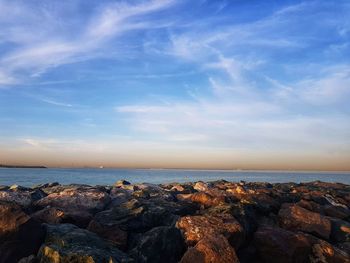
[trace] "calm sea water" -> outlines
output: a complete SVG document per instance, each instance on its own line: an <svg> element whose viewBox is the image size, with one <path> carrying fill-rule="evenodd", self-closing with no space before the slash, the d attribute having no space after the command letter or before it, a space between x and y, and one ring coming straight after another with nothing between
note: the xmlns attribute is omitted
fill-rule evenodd
<svg viewBox="0 0 350 263"><path fill-rule="evenodd" d="M62 184L70 184L74 183L94 185L110 185L119 180L124 179L134 183L139 183L144 182L160 184L161 183L177 182L200 181L211 181L223 179L229 181L261 181L274 183L277 182L303 182L319 180L330 182L338 182L350 184L350 172L309 172L275 171L232 171L182 170L164 169L160 170L142 169L55 169L51 168L47 169L26 169L0 168L0 185L9 185L16 184L24 186L32 186L38 184L50 182L58 182Z"/></svg>

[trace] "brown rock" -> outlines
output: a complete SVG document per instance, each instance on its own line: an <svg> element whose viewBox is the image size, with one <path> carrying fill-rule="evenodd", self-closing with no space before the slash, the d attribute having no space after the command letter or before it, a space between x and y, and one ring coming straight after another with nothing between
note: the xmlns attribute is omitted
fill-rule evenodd
<svg viewBox="0 0 350 263"><path fill-rule="evenodd" d="M297 205L286 204L283 205L278 214L279 218L280 225L284 228L295 231L299 230L305 232L310 233L325 239L329 239L331 231L331 224L330 220L319 214L310 211Z"/></svg>
<svg viewBox="0 0 350 263"><path fill-rule="evenodd" d="M191 199L192 202L198 203L204 206L205 207L209 207L218 205L222 204L226 202L226 200L225 196L213 196L205 192L200 192L192 194Z"/></svg>
<svg viewBox="0 0 350 263"><path fill-rule="evenodd" d="M0 263L7 263L18 262L21 258L29 256L32 254L36 254L40 246L44 239L45 232L40 223L30 217L21 210L20 206L13 203L0 202Z"/></svg>
<svg viewBox="0 0 350 263"><path fill-rule="evenodd" d="M282 262L289 263L303 262L307 262L307 258L311 251L311 244L306 236L300 233L295 233L280 228L264 227L260 227L257 231L254 236L254 244L258 251L258 253L265 263L266 262L277 263Z"/></svg>
<svg viewBox="0 0 350 263"><path fill-rule="evenodd" d="M221 235L216 235L212 236L207 236L202 239L198 242L194 248L189 248L182 258L180 262L183 263L232 263L239 262L235 250L231 247L229 243L225 237Z"/></svg>
<svg viewBox="0 0 350 263"><path fill-rule="evenodd" d="M221 215L210 215L186 216L181 218L177 221L176 226L184 232L186 242L190 245L195 245L199 241L206 236L215 236L221 234L228 239L231 245L237 248L243 243L244 239L244 230L238 222L234 217L228 214L223 214Z"/></svg>
<svg viewBox="0 0 350 263"><path fill-rule="evenodd" d="M121 230L118 225L110 224L102 224L97 221L93 220L92 220L89 225L87 229L92 232L96 233L99 236L110 241L114 244L120 249L123 250L126 248L128 235L126 231Z"/></svg>
<svg viewBox="0 0 350 263"><path fill-rule="evenodd" d="M304 200L303 199L301 200L297 203L297 205L306 209L310 211L318 213L322 213L323 211L323 210L322 206L316 203L316 202Z"/></svg>
<svg viewBox="0 0 350 263"><path fill-rule="evenodd" d="M55 224L66 223L70 223L80 227L85 228L87 227L92 218L92 216L89 212L82 210L73 210L65 208L45 207L47 208L45 208L34 213L30 216L32 217L43 223Z"/></svg>
<svg viewBox="0 0 350 263"><path fill-rule="evenodd" d="M208 184L200 181L198 182L196 182L193 188L198 191L207 191L209 188Z"/></svg>
<svg viewBox="0 0 350 263"><path fill-rule="evenodd" d="M349 263L350 259L349 254L348 254L344 251L332 246L332 245L323 240L318 240L318 242L313 245L312 248L312 253L310 256L310 261L313 263Z"/></svg>

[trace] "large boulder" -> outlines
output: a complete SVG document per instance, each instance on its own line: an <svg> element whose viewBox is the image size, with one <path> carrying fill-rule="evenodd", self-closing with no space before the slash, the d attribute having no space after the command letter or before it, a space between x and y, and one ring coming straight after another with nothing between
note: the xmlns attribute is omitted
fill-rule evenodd
<svg viewBox="0 0 350 263"><path fill-rule="evenodd" d="M282 262L288 263L307 262L308 257L311 251L311 244L308 238L304 235L300 233L294 233L290 231L279 228L266 227L262 227L257 230L254 236L254 244L256 248L261 259L265 262L277 263Z"/></svg>
<svg viewBox="0 0 350 263"><path fill-rule="evenodd" d="M195 247L188 249L182 258L180 262L183 263L238 263L239 261L236 254L234 249L230 245L226 238L221 235L217 235L213 236L207 236L202 239L197 243Z"/></svg>
<svg viewBox="0 0 350 263"><path fill-rule="evenodd" d="M315 235L324 239L329 239L331 232L331 224L330 220L323 216L317 213L312 212L308 210L297 205L288 204L283 205L278 214L281 227L285 228L289 230L297 231L301 231Z"/></svg>
<svg viewBox="0 0 350 263"><path fill-rule="evenodd" d="M12 203L0 202L0 263L10 263L19 261L21 258L29 256L32 254L36 254L40 246L44 239L45 232L41 224L22 211L19 205Z"/></svg>
<svg viewBox="0 0 350 263"><path fill-rule="evenodd" d="M340 249L335 247L329 243L323 240L317 239L310 237L310 241L311 239L313 243L312 246L312 253L311 253L309 258L311 262L324 263L349 263L350 261L350 255L346 252Z"/></svg>
<svg viewBox="0 0 350 263"><path fill-rule="evenodd" d="M63 224L59 225L46 225L47 233L45 243L42 245L38 254L39 263L48 263L57 262L66 263L70 262L89 263L106 263L129 262L128 256L116 248L110 243L102 239L95 234L70 224Z"/></svg>
<svg viewBox="0 0 350 263"><path fill-rule="evenodd" d="M157 227L143 234L137 242L136 247L132 250L131 254L136 262L144 263L148 262L157 263L167 262L170 263L174 263L179 261L185 251L185 244L181 232L177 228L161 226L162 227Z"/></svg>
<svg viewBox="0 0 350 263"><path fill-rule="evenodd" d="M96 220L92 220L89 224L88 228L86 228L90 231L95 233L101 237L110 241L117 247L122 250L125 250L127 246L128 234L126 231L121 230L119 226L115 224L113 224L113 222L109 223L105 221L100 222Z"/></svg>
<svg viewBox="0 0 350 263"><path fill-rule="evenodd" d="M92 218L92 214L84 210L76 210L64 208L46 207L44 209L35 212L35 213L31 214L31 217L34 218L43 223L54 224L66 223L70 223L78 226L79 227L86 228L91 220Z"/></svg>
<svg viewBox="0 0 350 263"><path fill-rule="evenodd" d="M229 214L219 214L215 215L206 215L186 216L181 218L177 221L176 226L183 231L187 244L191 246L195 245L199 241L206 236L215 236L221 234L228 239L231 245L237 248L243 243L244 239L244 231L242 227L239 223L234 217Z"/></svg>
<svg viewBox="0 0 350 263"><path fill-rule="evenodd" d="M190 199L191 201L199 204L204 206L205 207L209 207L218 205L223 204L225 203L227 199L226 198L224 195L216 195L210 194L206 192L196 192L198 193L191 194Z"/></svg>
<svg viewBox="0 0 350 263"><path fill-rule="evenodd" d="M103 210L110 201L110 197L108 193L99 188L90 187L86 187L76 188L67 188L62 191L56 193L52 193L36 202L36 206L40 207L44 207L49 206L53 207L88 211L93 213L98 211Z"/></svg>
<svg viewBox="0 0 350 263"><path fill-rule="evenodd" d="M22 207L27 208L31 206L32 202L36 201L46 196L46 194L42 191L38 189L36 190L28 189L30 188L14 187L13 186L8 189L0 191L0 201L10 202L15 203L22 206Z"/></svg>
<svg viewBox="0 0 350 263"><path fill-rule="evenodd" d="M330 218L332 226L331 237L331 241L336 242L334 243L350 242L350 223L346 221L340 220L341 219Z"/></svg>
<svg viewBox="0 0 350 263"><path fill-rule="evenodd" d="M209 184L204 182L198 181L198 183L197 181L193 187L195 190L200 191L208 191L210 186L209 185Z"/></svg>
<svg viewBox="0 0 350 263"><path fill-rule="evenodd" d="M93 232L96 225L100 230L97 232L101 233L102 228L104 233L112 229L116 230L119 234L119 229L128 232L142 233L147 231L154 227L161 226L174 226L179 216L191 214L195 212L197 207L191 203L173 202L169 202L159 198L154 198L147 200L141 200L133 199L118 206L114 206L113 208L99 212L95 215L90 227Z"/></svg>

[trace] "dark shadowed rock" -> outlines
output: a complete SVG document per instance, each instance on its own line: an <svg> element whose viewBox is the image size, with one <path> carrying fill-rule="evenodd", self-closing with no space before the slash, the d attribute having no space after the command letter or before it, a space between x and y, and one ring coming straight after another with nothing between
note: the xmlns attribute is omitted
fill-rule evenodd
<svg viewBox="0 0 350 263"><path fill-rule="evenodd" d="M228 214L209 215L187 216L181 218L177 221L176 226L184 232L185 239L188 244L193 246L200 240L206 236L215 236L221 234L228 239L231 245L237 248L243 243L244 239L244 231L242 227L236 219L232 216Z"/></svg>
<svg viewBox="0 0 350 263"><path fill-rule="evenodd" d="M127 232L120 229L119 226L112 223L104 224L94 220L92 220L89 225L87 229L90 231L95 233L101 237L110 241L117 247L122 250L125 250L127 246L128 234Z"/></svg>
<svg viewBox="0 0 350 263"><path fill-rule="evenodd" d="M19 263L36 263L38 262L36 256L34 255L30 255L30 256L23 258L22 259L17 262Z"/></svg>
<svg viewBox="0 0 350 263"><path fill-rule="evenodd" d="M344 251L340 249L333 246L327 242L323 240L317 239L310 237L310 238L313 242L312 248L312 252L309 258L311 262L322 263L349 263L350 261L350 255Z"/></svg>
<svg viewBox="0 0 350 263"><path fill-rule="evenodd" d="M47 233L45 242L41 247L38 256L40 263L47 263L60 262L64 263L68 262L89 263L101 263L128 262L128 256L116 248L110 243L100 238L95 234L70 224L62 224L60 225L46 225Z"/></svg>
<svg viewBox="0 0 350 263"><path fill-rule="evenodd" d="M263 227L258 229L254 236L254 244L263 262L280 263L278 262L293 263L297 263L308 262L308 257L311 251L311 245L307 237L300 233L295 233L279 228Z"/></svg>
<svg viewBox="0 0 350 263"><path fill-rule="evenodd" d="M278 214L281 227L291 230L296 231L302 231L308 233L310 233L325 239L329 239L331 231L331 224L330 220L321 215L317 213L312 212L299 206L290 204L283 205Z"/></svg>
<svg viewBox="0 0 350 263"><path fill-rule="evenodd" d="M324 212L327 216L334 217L341 219L349 219L350 217L350 209L347 209L349 208L343 206L325 205L323 209Z"/></svg>
<svg viewBox="0 0 350 263"><path fill-rule="evenodd" d="M185 244L182 236L180 231L176 228L172 227L157 227L145 233L144 233L137 243L131 254L135 259L136 262L144 263L148 262L157 263L161 263L165 262L172 263L178 262L181 258L185 250Z"/></svg>
<svg viewBox="0 0 350 263"><path fill-rule="evenodd" d="M21 210L20 206L13 203L0 202L0 263L9 263L16 262L22 258L29 256L32 254L36 254L44 238L45 232L40 223L30 217Z"/></svg>
<svg viewBox="0 0 350 263"><path fill-rule="evenodd" d="M220 234L215 236L209 236L205 237L198 242L195 247L189 248L182 258L180 262L183 263L234 263L239 262L236 254L234 249L230 245L226 238Z"/></svg>
<svg viewBox="0 0 350 263"><path fill-rule="evenodd" d="M32 214L31 213L31 217L32 217L43 223L54 224L66 223L70 223L78 226L79 227L86 228L91 220L92 219L92 215L88 212L83 210L75 210L64 208L47 207Z"/></svg>
<svg viewBox="0 0 350 263"><path fill-rule="evenodd" d="M332 241L337 243L344 242L350 242L350 223L346 221L340 220L341 219L330 218L332 226L331 235L331 239Z"/></svg>

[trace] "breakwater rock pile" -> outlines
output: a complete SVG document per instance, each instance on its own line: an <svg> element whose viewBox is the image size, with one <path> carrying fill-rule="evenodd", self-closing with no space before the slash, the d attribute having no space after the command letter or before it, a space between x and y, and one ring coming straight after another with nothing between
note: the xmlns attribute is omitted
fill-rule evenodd
<svg viewBox="0 0 350 263"><path fill-rule="evenodd" d="M45 184L29 188L18 186L0 186L0 263L66 263L70 262L83 263L144 262L188 263L269 262L350 262L350 186L338 183L313 182L307 183L257 183L217 181L213 182L173 183L160 185L148 184L131 184L126 181L120 181L112 186L62 185L57 183Z"/></svg>

